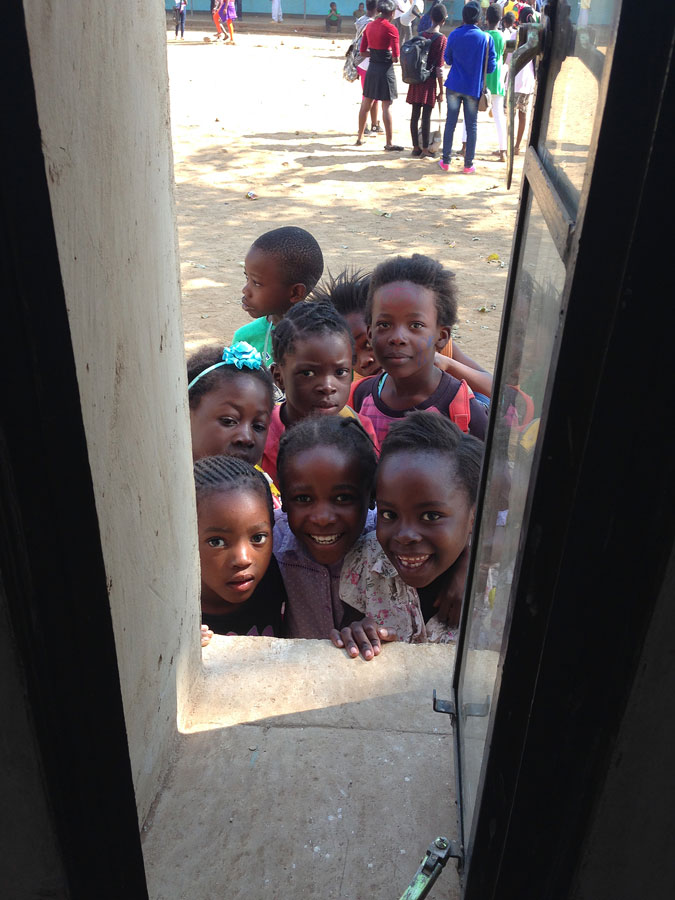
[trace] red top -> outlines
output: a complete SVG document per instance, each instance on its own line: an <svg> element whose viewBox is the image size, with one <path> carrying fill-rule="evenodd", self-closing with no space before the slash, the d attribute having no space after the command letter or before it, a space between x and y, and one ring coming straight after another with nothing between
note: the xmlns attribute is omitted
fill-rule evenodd
<svg viewBox="0 0 675 900"><path fill-rule="evenodd" d="M391 50L393 58L399 58L399 37L397 29L390 21L383 19L376 19L366 26L362 39L359 52L364 53L369 49L386 50Z"/></svg>

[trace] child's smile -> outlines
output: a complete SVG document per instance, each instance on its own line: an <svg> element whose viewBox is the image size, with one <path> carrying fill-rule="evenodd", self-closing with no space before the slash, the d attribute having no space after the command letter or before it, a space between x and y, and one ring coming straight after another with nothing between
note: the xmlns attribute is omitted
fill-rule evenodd
<svg viewBox="0 0 675 900"><path fill-rule="evenodd" d="M365 523L369 500L368 492L363 489L360 461L332 446L318 446L299 452L285 464L283 479L283 507L287 514L290 529L316 562L328 566L340 561L362 533Z"/></svg>
<svg viewBox="0 0 675 900"><path fill-rule="evenodd" d="M419 589L430 584L454 564L466 546L473 526L474 509L464 489L455 483L447 458L435 452L421 453L414 456L401 452L386 457L378 468L376 494L378 512L377 527L377 538L385 553L405 583Z"/></svg>

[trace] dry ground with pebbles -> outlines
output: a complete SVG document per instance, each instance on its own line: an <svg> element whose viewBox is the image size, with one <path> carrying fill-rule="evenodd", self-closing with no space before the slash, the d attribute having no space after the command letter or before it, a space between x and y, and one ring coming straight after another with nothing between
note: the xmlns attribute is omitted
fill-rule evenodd
<svg viewBox="0 0 675 900"><path fill-rule="evenodd" d="M454 161L452 173L444 174L434 161L410 158L409 111L399 73L399 99L393 104L394 141L407 147L404 153L385 153L383 136L368 138L363 147L354 146L360 95L359 84L343 81L342 69L348 36L338 39L292 34L238 34L236 47L208 42L209 32L190 31L185 42L169 40L168 49L185 338L187 351L206 340L229 341L235 329L249 320L240 305L244 257L252 241L262 232L283 224L298 224L313 232L323 249L327 270L336 273L348 265L369 270L388 255L421 252L436 258L456 272L460 304L455 340L470 355L490 369L494 363L520 183L520 160L511 192L505 189L505 167L491 155L496 148L496 129L487 114L479 114L476 176L462 176L460 160ZM259 199L246 199L251 190Z"/></svg>

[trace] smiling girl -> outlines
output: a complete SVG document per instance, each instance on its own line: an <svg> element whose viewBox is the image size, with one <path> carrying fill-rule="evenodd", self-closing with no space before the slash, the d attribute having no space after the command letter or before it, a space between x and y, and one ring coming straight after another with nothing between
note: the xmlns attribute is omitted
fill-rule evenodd
<svg viewBox="0 0 675 900"><path fill-rule="evenodd" d="M315 416L306 419L286 432L281 441L278 458L278 472L283 501L283 512L277 511L274 535L275 551L288 596L285 623L287 637L329 639L332 629L341 627L359 613L346 609L338 594L343 558L364 532L374 528L372 489L377 460L372 442L356 419L333 416Z"/></svg>
<svg viewBox="0 0 675 900"><path fill-rule="evenodd" d="M228 634L280 636L282 627L282 610L285 594L278 567L273 558L273 519L272 496L264 475L242 460L231 457L219 456L200 459L194 465L197 506L199 551L201 568L201 605L203 626L218 634Z"/></svg>
<svg viewBox="0 0 675 900"><path fill-rule="evenodd" d="M367 617L363 622L332 634L332 641L356 657L360 651L368 660L379 652L379 639L419 642L446 642L454 640L460 612L458 604L445 622L438 612L442 597L455 577L459 576L460 584L454 595L461 598L465 572L465 561L473 526L483 447L479 440L463 433L450 421L434 413L414 412L392 427L383 444L376 482L377 522L376 532L362 537L345 559L341 575L340 598Z"/></svg>

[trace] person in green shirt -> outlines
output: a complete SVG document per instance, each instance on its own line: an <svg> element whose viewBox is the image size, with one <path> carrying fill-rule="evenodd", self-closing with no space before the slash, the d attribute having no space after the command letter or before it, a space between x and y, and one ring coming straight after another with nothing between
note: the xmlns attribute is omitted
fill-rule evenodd
<svg viewBox="0 0 675 900"><path fill-rule="evenodd" d="M274 328L295 303L305 300L322 276L324 263L322 252L315 238L307 230L294 226L285 226L265 233L254 241L245 258L246 283L242 291L242 307L255 321L236 329L232 342L246 341L260 352L264 365L269 367L273 361L271 334Z"/></svg>
<svg viewBox="0 0 675 900"><path fill-rule="evenodd" d="M506 125L504 107L503 59L505 47L504 33L498 29L500 18L499 8L496 4L492 4L486 9L487 34L492 37L494 43L496 60L496 66L493 72L487 73L486 78L486 84L492 95L492 103L490 113L494 120L496 129L499 149L493 153L498 156L500 162L506 162Z"/></svg>

